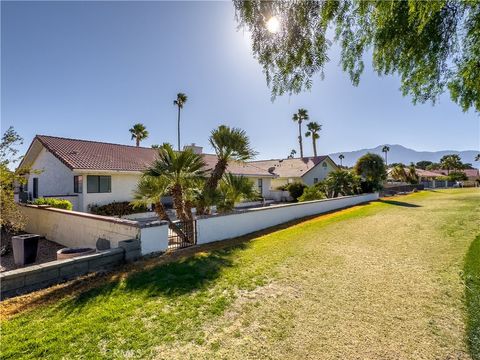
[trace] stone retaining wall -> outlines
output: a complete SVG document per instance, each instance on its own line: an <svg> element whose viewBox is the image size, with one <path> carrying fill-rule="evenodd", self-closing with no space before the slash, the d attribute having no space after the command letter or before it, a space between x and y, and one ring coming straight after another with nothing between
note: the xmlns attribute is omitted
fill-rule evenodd
<svg viewBox="0 0 480 360"><path fill-rule="evenodd" d="M37 265L30 266L5 272L0 274L0 298L4 299L47 287L86 274L111 269L126 262L130 262L138 259L141 255L140 240L127 240L118 242L118 247L93 254L70 259L59 260Z"/></svg>

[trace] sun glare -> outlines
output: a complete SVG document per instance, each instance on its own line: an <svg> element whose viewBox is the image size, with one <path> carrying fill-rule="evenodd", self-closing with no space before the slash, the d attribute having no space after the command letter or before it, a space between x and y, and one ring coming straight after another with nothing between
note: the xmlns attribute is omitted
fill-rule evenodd
<svg viewBox="0 0 480 360"><path fill-rule="evenodd" d="M266 25L267 29L270 33L277 33L280 29L280 23L277 17L273 16L267 21Z"/></svg>

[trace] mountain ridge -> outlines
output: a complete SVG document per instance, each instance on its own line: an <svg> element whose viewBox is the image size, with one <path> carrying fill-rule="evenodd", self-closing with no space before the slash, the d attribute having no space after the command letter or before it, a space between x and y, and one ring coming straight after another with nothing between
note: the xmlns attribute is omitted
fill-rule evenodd
<svg viewBox="0 0 480 360"><path fill-rule="evenodd" d="M423 160L435 162L439 162L442 156L452 154L458 154L464 163L470 163L476 168L480 167L480 162L475 162L475 156L480 152L475 150L451 150L429 151L419 151L411 149L399 144L383 144L372 148L367 148L351 151L330 153L329 155L336 163L340 164L339 155L343 154L345 158L343 159L342 164L350 167L354 165L358 158L369 152L380 155L385 159L385 154L381 151L384 146L389 146L390 150L387 155L387 160L389 164L394 163L403 163L408 165L412 162L416 163Z"/></svg>

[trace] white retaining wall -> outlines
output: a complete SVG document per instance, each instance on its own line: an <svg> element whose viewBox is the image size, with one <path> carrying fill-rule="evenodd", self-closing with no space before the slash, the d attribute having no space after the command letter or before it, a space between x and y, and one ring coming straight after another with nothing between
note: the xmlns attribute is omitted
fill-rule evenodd
<svg viewBox="0 0 480 360"><path fill-rule="evenodd" d="M140 237L141 239L141 254L146 255L151 253L160 252L166 251L168 247L168 224L161 224L163 225L142 228Z"/></svg>
<svg viewBox="0 0 480 360"><path fill-rule="evenodd" d="M26 218L26 232L36 234L43 236L47 239L58 243L67 247L86 247L95 248L97 240L101 238L109 240L112 248L118 247L118 242L131 239L138 239L140 234L140 229L137 223L132 221L101 216L79 212L53 208L44 208L32 205L21 205L20 209Z"/></svg>
<svg viewBox="0 0 480 360"><path fill-rule="evenodd" d="M331 199L319 200L292 204L278 205L263 208L253 209L245 212L228 215L205 218L197 220L197 243L202 244L237 237L297 219L351 206L370 201L377 200L379 195L376 193L353 196L349 196Z"/></svg>

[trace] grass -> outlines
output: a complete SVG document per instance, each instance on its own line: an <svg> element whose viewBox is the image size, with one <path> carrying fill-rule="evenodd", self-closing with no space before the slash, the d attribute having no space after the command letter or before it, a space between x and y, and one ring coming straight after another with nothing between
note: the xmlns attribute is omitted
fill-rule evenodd
<svg viewBox="0 0 480 360"><path fill-rule="evenodd" d="M19 302L22 306L17 314L4 316L2 320L1 359L38 358L157 358L161 359L268 358L304 359L309 358L336 359L341 358L414 359L479 359L480 257L479 224L480 192L470 189L456 189L448 191L424 192L356 207L315 218L225 249L208 251L172 263L154 266L98 282L99 286L92 288L93 280L71 292L65 291L43 303L41 294L32 302L13 299L0 305L5 309Z"/></svg>
<svg viewBox="0 0 480 360"><path fill-rule="evenodd" d="M472 243L466 256L464 269L465 283L465 292L467 312L467 340L470 352L474 360L480 360L480 236L478 236Z"/></svg>

